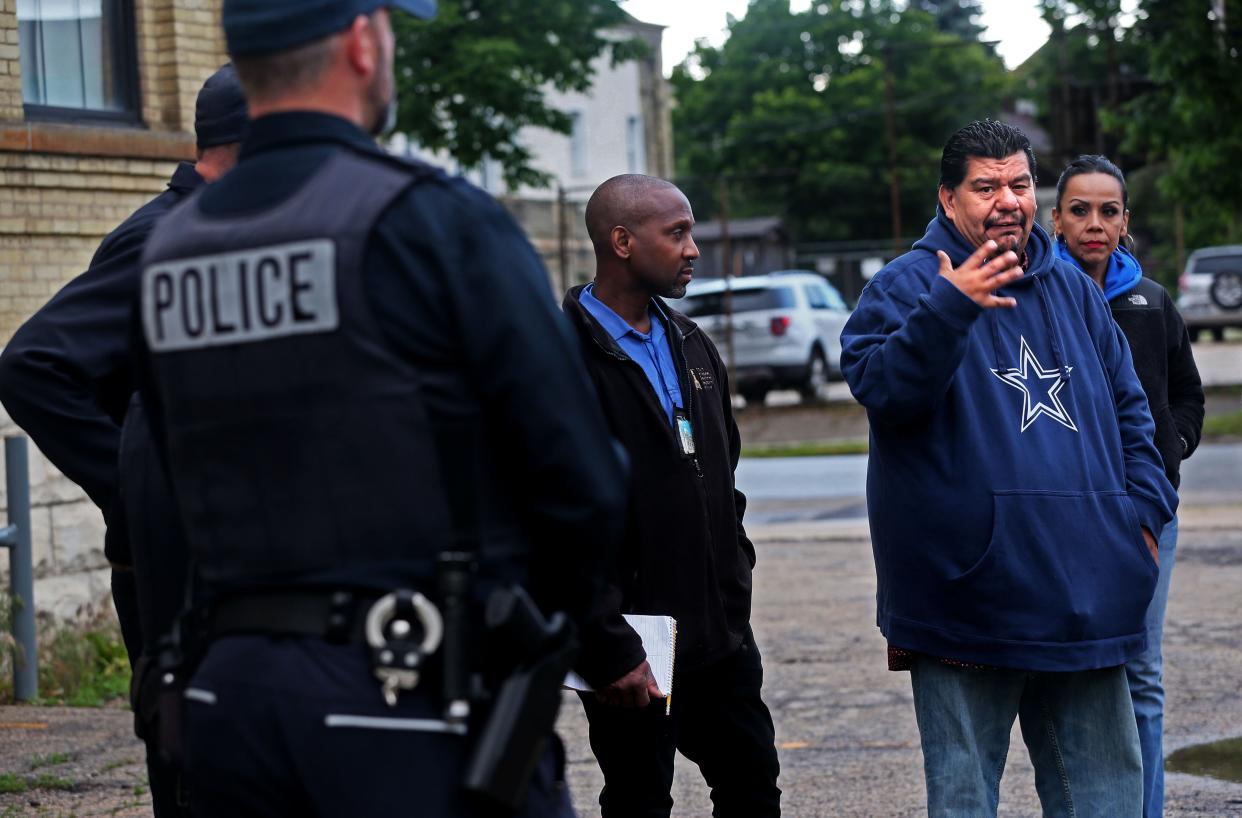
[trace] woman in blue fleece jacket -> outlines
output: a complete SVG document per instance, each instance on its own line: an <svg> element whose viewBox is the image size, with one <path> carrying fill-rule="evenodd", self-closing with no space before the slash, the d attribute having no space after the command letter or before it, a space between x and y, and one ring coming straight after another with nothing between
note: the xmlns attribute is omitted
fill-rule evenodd
<svg viewBox="0 0 1242 818"><path fill-rule="evenodd" d="M1068 165L1057 180L1057 203L1052 212L1057 237L1053 247L1057 255L1087 273L1100 288L1130 346L1136 371L1146 393L1156 426L1154 442L1163 459L1166 475L1175 488L1179 482L1181 461L1192 454L1199 443L1204 415L1204 393L1186 328L1169 294L1155 281L1145 278L1138 260L1121 244L1128 231L1129 214L1126 184L1121 170L1103 155L1082 155ZM1161 636L1177 542L1177 519L1166 525L1159 539L1160 579L1147 612L1148 650L1126 662L1126 669L1144 760L1144 818L1159 818L1163 813L1163 689Z"/></svg>
<svg viewBox="0 0 1242 818"><path fill-rule="evenodd" d="M872 423L867 499L878 580L878 624L892 647L914 657L912 679L927 768L929 810L933 815L994 813L1010 724L1020 716L1035 766L1045 814L1128 814L1140 787L1137 739L1121 664L1145 648L1144 615L1158 576L1154 544L1177 502L1152 441L1153 423L1126 344L1098 287L1076 268L1056 258L1048 234L1034 223L1034 159L1024 135L998 122L968 125L945 145L938 212L913 250L890 263L870 282L842 335L842 371ZM996 291L1008 310L969 297L950 279L988 239L1020 255L1024 274ZM1058 707L1088 698L1072 685L1097 682L1084 672L1108 667L1109 709L1087 718L1092 727L1118 727L1119 762L1102 773L1090 766L1108 755L1090 735L1074 735L1072 715L1060 722Z"/></svg>

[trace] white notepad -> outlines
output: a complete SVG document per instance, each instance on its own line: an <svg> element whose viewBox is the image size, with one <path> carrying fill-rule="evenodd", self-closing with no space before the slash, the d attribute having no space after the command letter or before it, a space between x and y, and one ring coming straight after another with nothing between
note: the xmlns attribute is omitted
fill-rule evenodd
<svg viewBox="0 0 1242 818"><path fill-rule="evenodd" d="M676 621L672 616L655 615L623 614L624 619L640 636L653 677L661 692L669 697L672 692L677 631ZM572 671L566 676L563 686L569 689L580 691L590 691L594 689L580 676Z"/></svg>

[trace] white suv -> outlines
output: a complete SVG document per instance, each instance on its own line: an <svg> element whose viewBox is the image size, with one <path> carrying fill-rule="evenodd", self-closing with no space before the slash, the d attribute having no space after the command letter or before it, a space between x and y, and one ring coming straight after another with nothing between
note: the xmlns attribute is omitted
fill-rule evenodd
<svg viewBox="0 0 1242 818"><path fill-rule="evenodd" d="M722 279L693 280L685 298L671 304L695 320L710 337L728 364L726 286L732 291L733 343L737 361L733 372L737 390L749 403L761 403L770 389L796 388L808 399L822 398L828 379L840 376L840 334L850 312L837 290L817 273L789 269L764 275L734 278L729 283Z"/></svg>
<svg viewBox="0 0 1242 818"><path fill-rule="evenodd" d="M1224 330L1229 327L1242 327L1242 245L1200 248L1191 253L1185 270L1178 282L1179 293L1178 306L1193 341L1203 331L1209 331L1217 341L1224 340Z"/></svg>

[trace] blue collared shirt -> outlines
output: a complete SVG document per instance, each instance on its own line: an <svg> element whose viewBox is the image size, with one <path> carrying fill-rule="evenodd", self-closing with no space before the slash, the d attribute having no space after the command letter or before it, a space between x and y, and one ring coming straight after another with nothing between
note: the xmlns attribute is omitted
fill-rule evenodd
<svg viewBox="0 0 1242 818"><path fill-rule="evenodd" d="M593 294L593 284L589 284L580 292L580 303L618 344L625 353L643 369L671 424L674 420L675 409L682 408L682 396L678 376L665 326L666 317L657 303L653 300L649 309L651 321L651 331L645 334L639 332L628 324L616 313Z"/></svg>

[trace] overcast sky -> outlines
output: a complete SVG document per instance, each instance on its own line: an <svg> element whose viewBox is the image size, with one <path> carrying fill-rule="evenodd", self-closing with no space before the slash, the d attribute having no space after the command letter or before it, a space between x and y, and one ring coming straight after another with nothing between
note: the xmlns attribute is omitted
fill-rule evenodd
<svg viewBox="0 0 1242 818"><path fill-rule="evenodd" d="M723 40L727 14L744 15L749 0L621 0L623 7L637 19L665 26L663 55L666 74L683 59L698 38L705 38L717 44ZM1036 0L983 0L984 14L980 22L988 28L984 38L1001 41L997 49L1008 67L1014 68L1044 43L1050 31L1038 13ZM793 9L800 10L810 5L810 0L792 0Z"/></svg>

